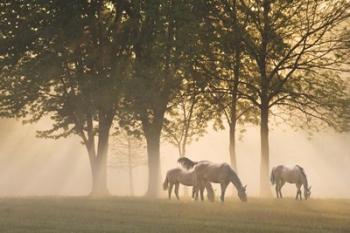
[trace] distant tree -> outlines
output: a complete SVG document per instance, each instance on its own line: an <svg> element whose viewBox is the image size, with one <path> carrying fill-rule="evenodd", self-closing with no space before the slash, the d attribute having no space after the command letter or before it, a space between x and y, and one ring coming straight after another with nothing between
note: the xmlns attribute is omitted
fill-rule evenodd
<svg viewBox="0 0 350 233"><path fill-rule="evenodd" d="M118 133L114 136L112 136L111 151L111 155L109 161L109 166L112 168L117 168L118 170L125 169L127 170L128 174L129 192L131 196L134 196L134 187L133 172L134 168L144 165L147 165L146 146L145 142L140 138L134 137L136 136L131 135L124 131Z"/></svg>
<svg viewBox="0 0 350 233"><path fill-rule="evenodd" d="M187 146L191 144L193 140L196 140L201 137L206 133L207 124L211 117L209 112L210 110L210 104L204 94L194 85L187 85L186 91L181 91L179 96L175 97L172 104L175 106L168 111L167 116L165 120L164 131L163 136L165 140L174 145L178 149L178 153L179 157L186 156L186 152Z"/></svg>

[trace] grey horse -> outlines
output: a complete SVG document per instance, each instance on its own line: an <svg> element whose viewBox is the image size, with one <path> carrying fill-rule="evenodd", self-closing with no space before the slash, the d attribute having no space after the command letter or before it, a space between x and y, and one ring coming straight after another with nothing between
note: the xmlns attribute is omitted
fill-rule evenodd
<svg viewBox="0 0 350 233"><path fill-rule="evenodd" d="M204 187L207 191L207 196L210 201L214 201L215 197L213 188L211 184L209 182L205 183L197 188L195 186L195 175L194 170L190 171L185 171L179 168L175 168L170 170L169 170L166 175L165 179L163 183L163 188L164 190L168 190L168 198L171 199L171 195L173 187L175 184L175 189L174 191L177 199L179 200L178 189L179 191L179 186L180 184L193 187L192 196L193 197L197 197L198 195L198 190L204 191Z"/></svg>
<svg viewBox="0 0 350 233"><path fill-rule="evenodd" d="M270 180L273 185L275 184L275 187L277 198L283 198L281 190L285 183L288 182L286 183L296 184L297 189L296 200L300 199L301 200L302 200L301 191L301 186L305 187L304 188L304 197L306 201L311 195L311 185L309 188L307 177L304 170L301 166L297 165L296 164L293 168L289 168L283 165L279 165L279 166L274 167L271 172Z"/></svg>
<svg viewBox="0 0 350 233"><path fill-rule="evenodd" d="M239 178L236 173L229 164L225 163L215 163L208 161L199 161L195 162L185 157L183 157L177 160L185 169L189 169L193 168L196 175L196 183L195 187L198 187L202 185L207 182L218 183L221 185L221 194L220 198L222 202L224 202L225 192L227 187L231 182L237 190L239 199L242 201L247 201L246 186L243 186ZM200 192L201 196L201 199L203 199L203 194L204 193Z"/></svg>

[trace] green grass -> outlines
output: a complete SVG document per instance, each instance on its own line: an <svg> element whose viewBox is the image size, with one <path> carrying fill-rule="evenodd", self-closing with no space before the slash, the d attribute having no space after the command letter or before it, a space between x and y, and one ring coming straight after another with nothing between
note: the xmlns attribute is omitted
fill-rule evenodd
<svg viewBox="0 0 350 233"><path fill-rule="evenodd" d="M310 200L301 202L290 199L277 200L251 199L246 203L242 203L237 200L228 200L224 204L216 203L185 201L151 200L140 198L119 198L115 197L100 199L66 197L68 198L10 198L0 199L0 232L36 233L47 232L67 233L88 232L100 233L107 232L147 232L158 233L163 232L168 233L177 232L181 233L192 232L214 232L218 233L225 232L257 232L261 233L268 232L319 232L350 232L350 200Z"/></svg>

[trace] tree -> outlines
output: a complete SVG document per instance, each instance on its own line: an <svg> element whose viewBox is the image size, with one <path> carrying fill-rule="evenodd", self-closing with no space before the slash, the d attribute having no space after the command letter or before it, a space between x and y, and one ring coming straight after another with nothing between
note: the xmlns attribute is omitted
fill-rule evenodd
<svg viewBox="0 0 350 233"><path fill-rule="evenodd" d="M193 2L189 1L170 1L158 1L150 2L142 1L133 9L138 13L133 14L133 19L136 23L134 33L134 45L133 76L130 82L131 87L129 92L131 105L134 118L141 122L142 126L143 134L146 138L148 159L149 179L147 195L153 197L158 195L160 188L160 142L161 132L163 127L165 114L169 109L169 104L179 90L187 67L186 63L189 59L189 55L193 50L189 47L194 44L193 41L197 34L188 32L195 32L196 19L193 17L195 10Z"/></svg>
<svg viewBox="0 0 350 233"><path fill-rule="evenodd" d="M146 149L145 142L140 138L131 135L124 131L117 133L115 137L112 137L113 141L111 148L112 154L110 158L109 163L110 167L120 169L127 169L129 182L129 192L132 197L134 195L133 174L133 169L139 166L146 165L147 163L146 155L145 151Z"/></svg>
<svg viewBox="0 0 350 233"><path fill-rule="evenodd" d="M251 78L245 83L246 87L253 91L251 94L244 94L260 111L261 157L261 195L271 195L268 182L269 168L269 122L270 112L278 106L289 106L285 109L289 113L299 109L307 119L316 118L329 123L336 118L341 108L337 103L346 96L341 90L340 86L343 82L336 76L331 77L329 72L319 72L325 70L338 71L334 66L342 62L333 55L338 48L340 38L337 33L342 22L348 18L349 1L336 1L331 3L327 1L273 1L269 0L257 1L247 1L241 0L241 11L248 16L249 25L245 30L242 26L240 31L245 45L251 57L255 62L255 72L251 72Z"/></svg>
<svg viewBox="0 0 350 233"><path fill-rule="evenodd" d="M52 128L38 133L39 137L50 138L66 137L73 134L80 136L88 152L92 175L92 186L91 195L104 195L108 193L106 181L106 169L109 133L118 108L122 94L121 82L128 74L128 62L130 55L127 9L125 4L119 1L71 1L69 5L61 1L45 1L27 0L20 3L9 1L1 2L1 15L2 32L0 56L1 60L0 113L6 117L21 117L26 118L28 122L36 122L43 118L50 118L53 123Z"/></svg>
<svg viewBox="0 0 350 233"><path fill-rule="evenodd" d="M203 92L200 92L196 86L188 84L186 89L180 92L180 95L174 98L173 105L176 106L168 111L168 116L165 121L164 130L164 136L165 140L177 147L178 151L179 157L183 157L186 156L186 150L187 146L191 144L192 141L197 139L202 136L206 133L207 123L210 119L210 105L207 100Z"/></svg>
<svg viewBox="0 0 350 233"><path fill-rule="evenodd" d="M206 27L209 28L204 40L204 45L206 49L204 59L200 59L199 65L203 71L202 75L207 76L207 83L209 88L208 93L211 97L211 102L217 106L218 115L216 121L215 128L224 128L221 118L223 116L229 127L229 149L231 164L237 171L236 152L236 133L238 124L242 125L256 121L254 109L247 100L240 95L245 87L241 85L244 81L246 76L249 75L249 65L250 61L242 42L240 31L240 27L246 27L246 24L241 24L238 22L246 22L247 16L241 13L238 9L239 2L235 0L233 1L217 0L219 1L211 1L207 3L208 10L206 20Z"/></svg>

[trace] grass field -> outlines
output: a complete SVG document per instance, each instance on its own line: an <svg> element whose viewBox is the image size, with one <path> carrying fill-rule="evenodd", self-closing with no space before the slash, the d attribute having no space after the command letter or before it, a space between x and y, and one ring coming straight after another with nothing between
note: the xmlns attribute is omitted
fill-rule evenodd
<svg viewBox="0 0 350 233"><path fill-rule="evenodd" d="M237 200L229 200L223 204L216 202L216 203L184 201L152 200L140 198L118 198L114 197L101 199L95 199L78 197L54 198L10 198L0 199L0 232L36 233L47 232L67 233L90 232L98 233L109 232L121 232L125 233L134 232L170 233L175 232L183 233L190 232L214 232L218 233L227 232L257 232L261 233L268 232L333 232L350 232L350 200L312 200L300 202L291 199L277 200L250 199L248 203L242 203Z"/></svg>

